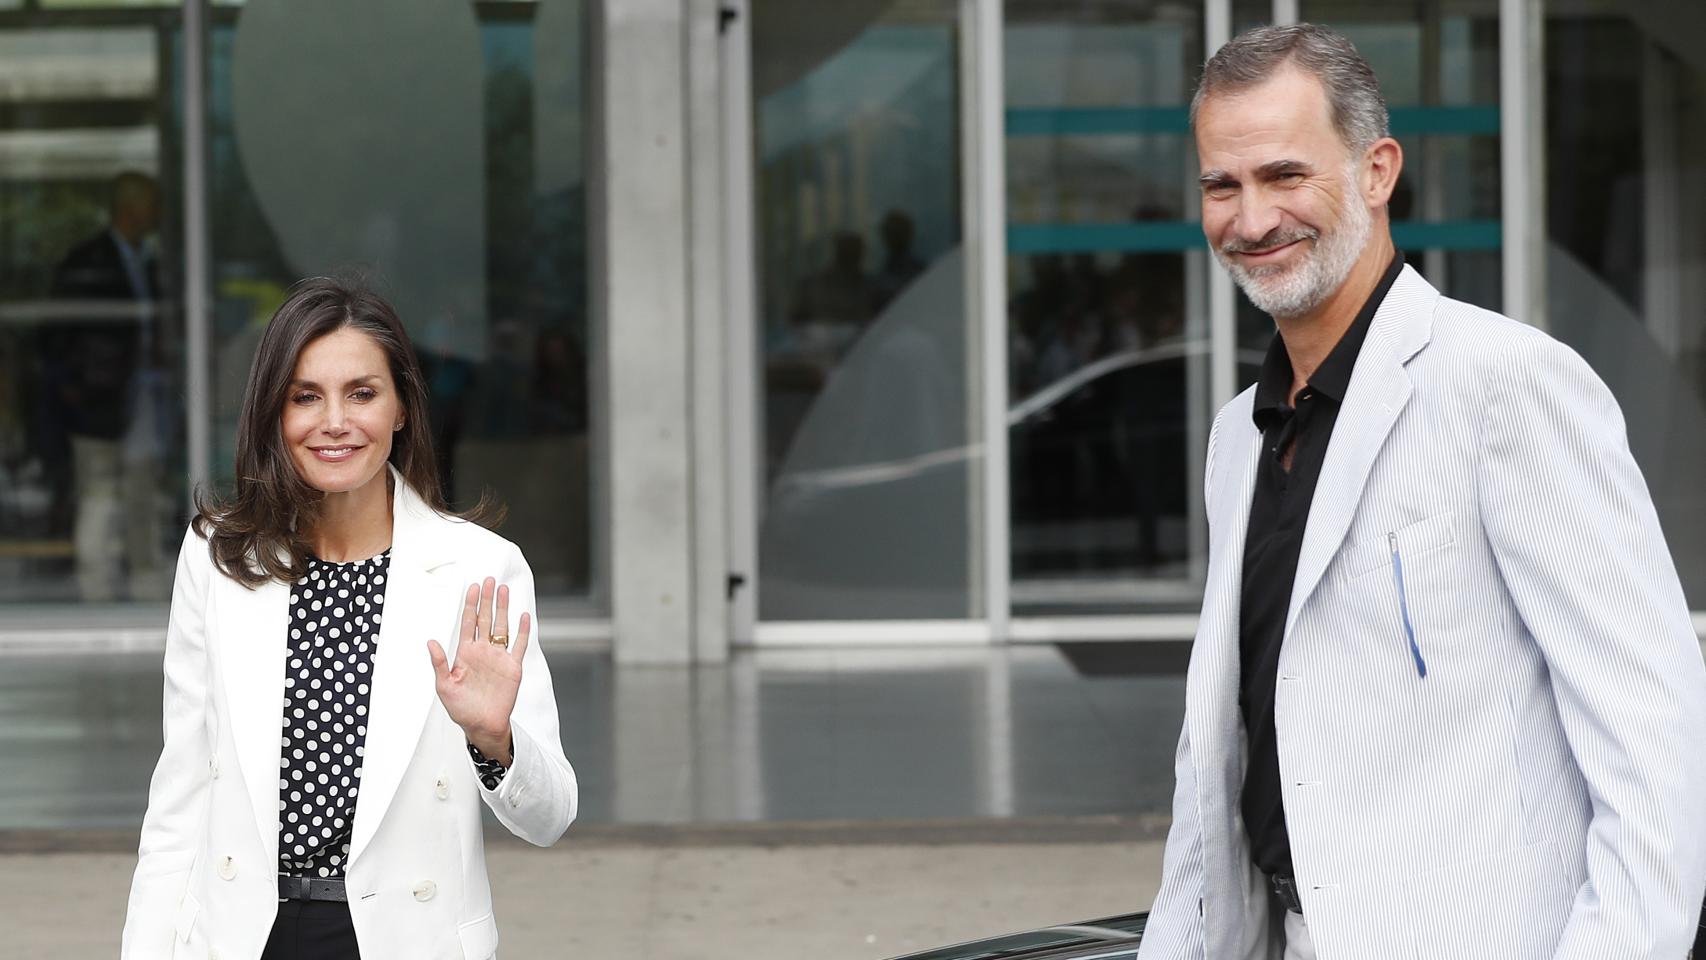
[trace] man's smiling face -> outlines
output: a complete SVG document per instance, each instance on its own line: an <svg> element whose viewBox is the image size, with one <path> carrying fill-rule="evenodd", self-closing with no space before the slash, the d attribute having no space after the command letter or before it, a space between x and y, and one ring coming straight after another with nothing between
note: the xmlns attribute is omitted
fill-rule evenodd
<svg viewBox="0 0 1706 960"><path fill-rule="evenodd" d="M1244 90L1208 96L1200 105L1195 128L1201 170L1203 230L1211 248L1256 306L1277 317L1298 317L1325 301L1344 281L1368 242L1373 215L1362 188L1365 156L1351 153L1333 123L1331 109L1322 85L1311 76L1288 65L1266 81Z"/></svg>

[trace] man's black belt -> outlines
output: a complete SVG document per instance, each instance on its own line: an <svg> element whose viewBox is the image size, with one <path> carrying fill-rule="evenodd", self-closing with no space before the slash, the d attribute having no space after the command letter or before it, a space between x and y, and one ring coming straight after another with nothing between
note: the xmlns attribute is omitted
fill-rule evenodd
<svg viewBox="0 0 1706 960"><path fill-rule="evenodd" d="M325 901L348 902L344 879L327 879L278 875L280 900Z"/></svg>
<svg viewBox="0 0 1706 960"><path fill-rule="evenodd" d="M1284 904L1287 910L1301 915L1303 911L1301 900L1295 878L1275 875L1269 875L1271 889L1280 902Z"/></svg>

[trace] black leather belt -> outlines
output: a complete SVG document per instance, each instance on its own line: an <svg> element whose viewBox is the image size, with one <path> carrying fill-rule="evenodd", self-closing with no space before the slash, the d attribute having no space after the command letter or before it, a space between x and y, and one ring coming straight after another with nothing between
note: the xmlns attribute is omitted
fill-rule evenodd
<svg viewBox="0 0 1706 960"><path fill-rule="evenodd" d="M1288 911L1302 915L1303 910L1300 896L1295 878L1274 875L1270 875L1269 879L1271 888L1276 897L1284 904Z"/></svg>
<svg viewBox="0 0 1706 960"><path fill-rule="evenodd" d="M348 902L344 879L326 879L278 875L280 900L303 900Z"/></svg>

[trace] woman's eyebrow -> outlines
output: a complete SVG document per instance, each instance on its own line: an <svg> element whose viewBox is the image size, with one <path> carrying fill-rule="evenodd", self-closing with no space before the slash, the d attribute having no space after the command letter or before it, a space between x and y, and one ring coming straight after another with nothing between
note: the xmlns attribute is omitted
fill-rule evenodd
<svg viewBox="0 0 1706 960"><path fill-rule="evenodd" d="M376 382L382 378L376 374L370 374L351 379L344 384L345 388ZM288 385L292 388L312 388L317 389L321 386L315 381L298 378L293 378Z"/></svg>

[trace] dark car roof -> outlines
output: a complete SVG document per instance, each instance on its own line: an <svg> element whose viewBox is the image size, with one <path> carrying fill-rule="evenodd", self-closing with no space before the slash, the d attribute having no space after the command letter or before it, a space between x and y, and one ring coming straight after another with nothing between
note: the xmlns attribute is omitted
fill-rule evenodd
<svg viewBox="0 0 1706 960"><path fill-rule="evenodd" d="M1147 912L1120 916L1012 934L911 954L895 960L1058 960L1103 958L1118 960L1135 956L1147 919Z"/></svg>

